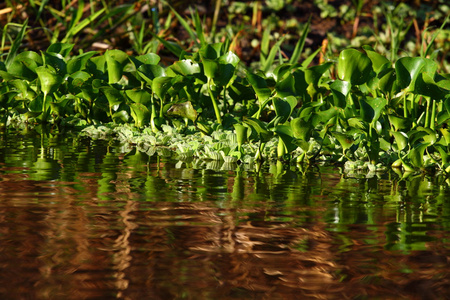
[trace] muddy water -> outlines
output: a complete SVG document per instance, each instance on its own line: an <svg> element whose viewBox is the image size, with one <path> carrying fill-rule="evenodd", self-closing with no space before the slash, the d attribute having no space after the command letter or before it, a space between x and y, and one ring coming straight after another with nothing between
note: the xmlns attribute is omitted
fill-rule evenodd
<svg viewBox="0 0 450 300"><path fill-rule="evenodd" d="M177 162L163 157L149 156L126 147L105 142L56 137L3 134L0 138L0 299L323 299L448 299L450 291L450 189L446 179L439 176L414 176L401 180L393 172L368 178L359 175L343 176L336 167L319 167L301 172L295 169L281 169L271 165L259 171L244 166Z"/></svg>

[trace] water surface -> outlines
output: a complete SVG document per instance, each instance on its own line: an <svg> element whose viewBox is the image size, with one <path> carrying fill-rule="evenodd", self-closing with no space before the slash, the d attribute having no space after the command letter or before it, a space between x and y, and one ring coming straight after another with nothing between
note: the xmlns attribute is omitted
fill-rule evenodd
<svg viewBox="0 0 450 300"><path fill-rule="evenodd" d="M2 299L338 299L447 299L450 292L450 188L447 180L441 176L420 175L401 180L392 172L368 178L362 175L344 176L336 167L315 167L302 172L295 168L268 166L259 171L244 166L209 163L182 162L138 152L129 147L108 142L57 136L24 135L3 133L0 138L0 293Z"/></svg>

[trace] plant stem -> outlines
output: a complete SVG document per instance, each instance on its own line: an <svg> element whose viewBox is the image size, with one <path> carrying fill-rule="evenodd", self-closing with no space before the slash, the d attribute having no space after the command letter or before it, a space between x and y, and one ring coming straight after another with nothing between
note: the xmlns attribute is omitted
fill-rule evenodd
<svg viewBox="0 0 450 300"><path fill-rule="evenodd" d="M208 82L207 83L208 87L208 91L212 102L216 117L217 120L219 124L222 124L222 122L219 109L216 100L213 95L211 88L211 80L212 79L208 78Z"/></svg>
<svg viewBox="0 0 450 300"><path fill-rule="evenodd" d="M430 126L429 128L433 130L435 129L435 125L436 109L436 103L434 102L437 102L433 99L431 104L432 106L431 110L432 109L430 121Z"/></svg>

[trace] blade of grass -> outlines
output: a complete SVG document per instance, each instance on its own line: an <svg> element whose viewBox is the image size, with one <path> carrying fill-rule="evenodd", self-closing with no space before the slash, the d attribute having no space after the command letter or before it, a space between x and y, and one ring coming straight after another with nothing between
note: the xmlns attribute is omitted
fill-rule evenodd
<svg viewBox="0 0 450 300"><path fill-rule="evenodd" d="M277 41L270 51L268 56L263 65L262 70L265 72L267 72L271 66L272 66L275 59L276 55L280 49L280 47L285 38L284 36L279 40Z"/></svg>
<svg viewBox="0 0 450 300"><path fill-rule="evenodd" d="M6 58L5 64L7 68L10 65L17 54L19 48L22 43L23 39L24 38L28 23L28 19L26 19L19 33L14 41L8 54Z"/></svg>
<svg viewBox="0 0 450 300"><path fill-rule="evenodd" d="M450 16L449 14L445 19L441 26L433 35L430 41L427 43L428 45L424 53L423 51L423 47L421 47L421 57L427 57L429 54L436 38L443 29L449 20ZM429 29L427 29L423 31L422 40L425 34L425 32Z"/></svg>
<svg viewBox="0 0 450 300"><path fill-rule="evenodd" d="M191 10L191 15L194 22L194 25L196 30L197 36L200 41L200 44L203 45L205 44L205 39L203 31L203 28L197 8L196 8L194 14Z"/></svg>
<svg viewBox="0 0 450 300"><path fill-rule="evenodd" d="M102 14L105 10L105 8L103 8L98 11L95 14L91 15L76 25L74 27L70 28L65 37L62 41L63 43L67 42L67 40L75 35L82 30L91 23Z"/></svg>
<svg viewBox="0 0 450 300"><path fill-rule="evenodd" d="M180 23L188 33L190 37L190 38L198 47L198 41L195 33L183 17L179 14L177 12L170 4L165 1L162 2L164 2L168 5L172 12L173 12Z"/></svg>
<svg viewBox="0 0 450 300"><path fill-rule="evenodd" d="M303 51L304 46L306 41L306 38L310 28L311 18L312 17L310 17L303 30L299 40L296 45L293 53L289 62L291 64L297 63L298 62Z"/></svg>

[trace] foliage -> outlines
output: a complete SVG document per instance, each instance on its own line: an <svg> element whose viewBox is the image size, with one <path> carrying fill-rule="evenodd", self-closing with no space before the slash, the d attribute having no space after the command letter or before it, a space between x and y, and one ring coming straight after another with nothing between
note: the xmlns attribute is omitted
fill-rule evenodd
<svg viewBox="0 0 450 300"><path fill-rule="evenodd" d="M372 166L392 164L407 170L421 169L435 166L450 172L448 157L450 138L447 127L450 116L450 79L439 73L436 61L422 57L404 57L392 62L369 47L359 50L350 48L342 51L336 63L328 62L314 66L289 62L278 65L273 71L237 73L239 58L230 50L227 43L203 44L196 53L183 52L179 60L167 67L160 66L160 56L152 53L136 56L130 55L120 50L108 50L103 54L88 52L73 56L68 55L73 45L65 43L56 43L40 53L30 51L11 53L1 65L0 102L3 123L23 115L29 123L81 126L85 124L133 124L138 128L149 128L153 134L173 128L170 132L183 132L188 136L195 132L207 136L225 130L236 133L233 144L205 147L202 153L193 148L181 152L193 155L203 153L210 159L247 160L250 153L255 161L266 157L310 163L318 159L336 161L366 161ZM246 144L257 145L254 151L246 148Z"/></svg>

